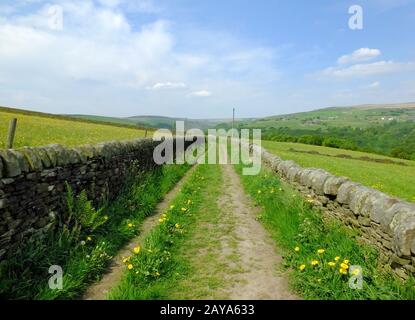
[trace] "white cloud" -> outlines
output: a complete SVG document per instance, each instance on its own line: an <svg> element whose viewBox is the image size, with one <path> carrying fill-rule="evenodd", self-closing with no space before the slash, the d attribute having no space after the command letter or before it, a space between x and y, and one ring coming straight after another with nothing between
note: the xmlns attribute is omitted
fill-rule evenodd
<svg viewBox="0 0 415 320"><path fill-rule="evenodd" d="M205 103L212 108L198 108L222 114L222 106L235 103L235 97L243 97L243 102L252 105L252 101L259 97L265 100L270 82L277 78L273 49L238 41L233 35L227 35L227 41L219 41L215 31L195 37L177 28L177 23L146 15L145 24L139 24L140 18L130 20L130 15L140 17L141 11L151 10L151 1L138 1L133 14L125 9L133 2L104 0L85 0L81 1L55 0L64 10L63 31L51 30L49 24L48 6L41 3L26 10L16 6L15 11L2 17L0 25L0 105L23 106L41 111L61 113L90 113L112 115L126 115L147 113L173 115L195 114L193 107L194 101L185 97L201 98L198 102L202 107ZM215 107L210 99L201 99L204 97L215 99ZM202 44L198 46L192 43L192 39ZM137 105L145 109L136 111ZM157 94L152 94L151 90L157 90Z"/></svg>
<svg viewBox="0 0 415 320"><path fill-rule="evenodd" d="M353 53L339 57L337 61L340 64L354 63L359 62L368 61L373 59L381 55L381 51L379 49L362 48L355 50Z"/></svg>
<svg viewBox="0 0 415 320"><path fill-rule="evenodd" d="M372 88L376 88L380 86L380 82L378 81L376 81L372 83L367 86L367 88L372 89Z"/></svg>
<svg viewBox="0 0 415 320"><path fill-rule="evenodd" d="M209 97L213 94L210 91L206 90L201 90L199 91L194 91L189 94L189 96L194 97Z"/></svg>
<svg viewBox="0 0 415 320"><path fill-rule="evenodd" d="M401 63L403 62L383 61L378 61L378 62L362 64L357 64L347 67L330 67L320 72L320 76L327 77L345 78L370 76L379 74L394 73L415 70L415 63L413 62Z"/></svg>
<svg viewBox="0 0 415 320"><path fill-rule="evenodd" d="M22 24L22 19L15 23L11 22L0 26L0 69L9 70L11 75L18 70L25 74L26 82L39 76L56 81L71 81L88 80L127 86L140 87L160 77L159 62L167 58L172 49L173 41L164 21L159 21L143 26L137 31L132 31L129 24L121 14L105 9L75 8L68 6L68 25L76 24L74 28L64 27L63 32L54 32L45 28L33 28L31 24L43 19L43 9L37 16L33 15L27 26Z"/></svg>
<svg viewBox="0 0 415 320"><path fill-rule="evenodd" d="M158 82L151 86L149 86L145 89L152 90L171 89L178 89L185 88L187 87L185 83L181 82Z"/></svg>

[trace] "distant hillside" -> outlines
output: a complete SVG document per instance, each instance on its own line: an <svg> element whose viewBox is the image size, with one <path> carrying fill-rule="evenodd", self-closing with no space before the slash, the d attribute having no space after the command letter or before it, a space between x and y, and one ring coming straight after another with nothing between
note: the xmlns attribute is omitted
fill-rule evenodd
<svg viewBox="0 0 415 320"><path fill-rule="evenodd" d="M323 130L329 127L343 127L366 128L375 125L381 125L394 120L399 122L406 121L415 121L415 102L413 103L387 104L381 105L370 104L348 107L332 107L305 112L283 115L279 115L251 120L246 120L238 122L238 127L247 127L267 129L277 129L282 127L292 129Z"/></svg>
<svg viewBox="0 0 415 320"><path fill-rule="evenodd" d="M367 109L377 109L381 108L394 109L398 109L415 108L415 102L406 102L408 103L404 103L386 104L381 104L383 105L377 104L366 104L354 106L352 106L352 108Z"/></svg>
<svg viewBox="0 0 415 320"><path fill-rule="evenodd" d="M126 126L132 126L136 127L137 123L133 121L131 121L126 118L108 117L104 116L90 115L82 115L78 114L80 115L67 115L72 118L85 120L89 121L109 123L114 124ZM142 127L148 127L143 125ZM152 126L147 126L150 127Z"/></svg>
<svg viewBox="0 0 415 320"><path fill-rule="evenodd" d="M262 128L263 139L279 141L294 142L338 148L371 152L404 159L415 159L415 103L406 103L404 104L382 105L366 105L350 107L342 107L328 108L307 112L281 116L270 117L249 122L237 124L241 126Z"/></svg>
<svg viewBox="0 0 415 320"><path fill-rule="evenodd" d="M96 121L100 121L118 124L127 125L133 125L141 127L163 128L170 129L175 129L175 121L184 121L186 130L188 129L197 128L202 130L206 130L214 127L223 122L227 122L230 120L224 119L193 119L176 117L154 116L151 115L147 116L116 117L109 117L90 115L69 115L72 117L80 119L84 119Z"/></svg>

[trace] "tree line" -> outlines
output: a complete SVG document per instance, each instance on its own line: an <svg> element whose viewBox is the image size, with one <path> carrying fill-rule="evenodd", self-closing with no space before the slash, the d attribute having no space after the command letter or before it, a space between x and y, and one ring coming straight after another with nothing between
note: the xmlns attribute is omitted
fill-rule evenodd
<svg viewBox="0 0 415 320"><path fill-rule="evenodd" d="M294 142L322 146L374 153L410 160L415 160L415 124L411 121L403 122L391 121L383 125L377 125L366 128L355 128L350 126L342 127L331 127L321 128L316 130L284 127L275 128L271 127L265 128L262 133L263 140L269 140L287 142Z"/></svg>

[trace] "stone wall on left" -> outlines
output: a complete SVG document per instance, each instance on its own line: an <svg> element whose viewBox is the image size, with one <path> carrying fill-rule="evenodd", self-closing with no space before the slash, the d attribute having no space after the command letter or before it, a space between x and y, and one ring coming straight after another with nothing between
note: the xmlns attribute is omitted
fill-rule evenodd
<svg viewBox="0 0 415 320"><path fill-rule="evenodd" d="M71 186L75 194L85 189L91 200L97 203L104 199L113 199L120 191L133 166L139 166L139 170L150 170L156 166L153 160L153 150L159 142L155 142L150 139L138 139L129 141L116 141L91 145L87 145L71 148L55 145L34 148L26 147L16 150L0 150L0 260L11 247L35 233L42 232L62 223L63 216L66 209L65 203L66 197L66 182Z"/></svg>

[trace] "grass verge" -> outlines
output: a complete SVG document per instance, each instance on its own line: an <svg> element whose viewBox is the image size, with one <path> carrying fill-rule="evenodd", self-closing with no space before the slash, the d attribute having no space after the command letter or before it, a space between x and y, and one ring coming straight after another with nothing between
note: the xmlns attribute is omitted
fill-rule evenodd
<svg viewBox="0 0 415 320"><path fill-rule="evenodd" d="M139 227L145 218L151 214L162 197L176 184L189 168L187 165L167 165L152 171L135 175L126 185L125 189L116 200L95 210L89 201L82 195L75 198L68 196L68 205L73 213L66 217L64 225L58 232L50 232L34 237L22 244L12 252L0 264L0 296L9 299L70 299L79 298L89 284L100 277L105 270L111 258L125 243L139 232ZM52 275L47 272L51 265L60 265L63 270L63 288L59 290L51 290L47 282Z"/></svg>
<svg viewBox="0 0 415 320"><path fill-rule="evenodd" d="M205 165L199 165L190 177L164 214L145 240L142 247L137 247L129 257L125 257L124 261L126 268L125 273L120 283L110 294L110 299L125 299L129 300L146 299L196 299L208 296L220 286L221 279L216 270L211 269L217 267L216 263L208 264L212 259L212 252L220 244L218 239L212 238L214 231L208 224L217 222L220 212L215 201L220 194L221 178L221 172L219 166Z"/></svg>
<svg viewBox="0 0 415 320"><path fill-rule="evenodd" d="M237 171L240 175L245 189L261 208L261 213L258 217L276 241L284 254L285 267L293 270L290 274L290 282L294 290L307 299L401 299L415 299L414 279L403 282L392 275L378 269L378 255L376 250L358 242L356 233L333 219L323 219L322 213L304 199L288 185L281 182L269 169L263 169L258 176L242 176L242 166L236 166ZM362 289L353 289L349 286L349 282L353 283L354 287L358 287L358 279L362 279ZM360 271L350 271L358 267Z"/></svg>

